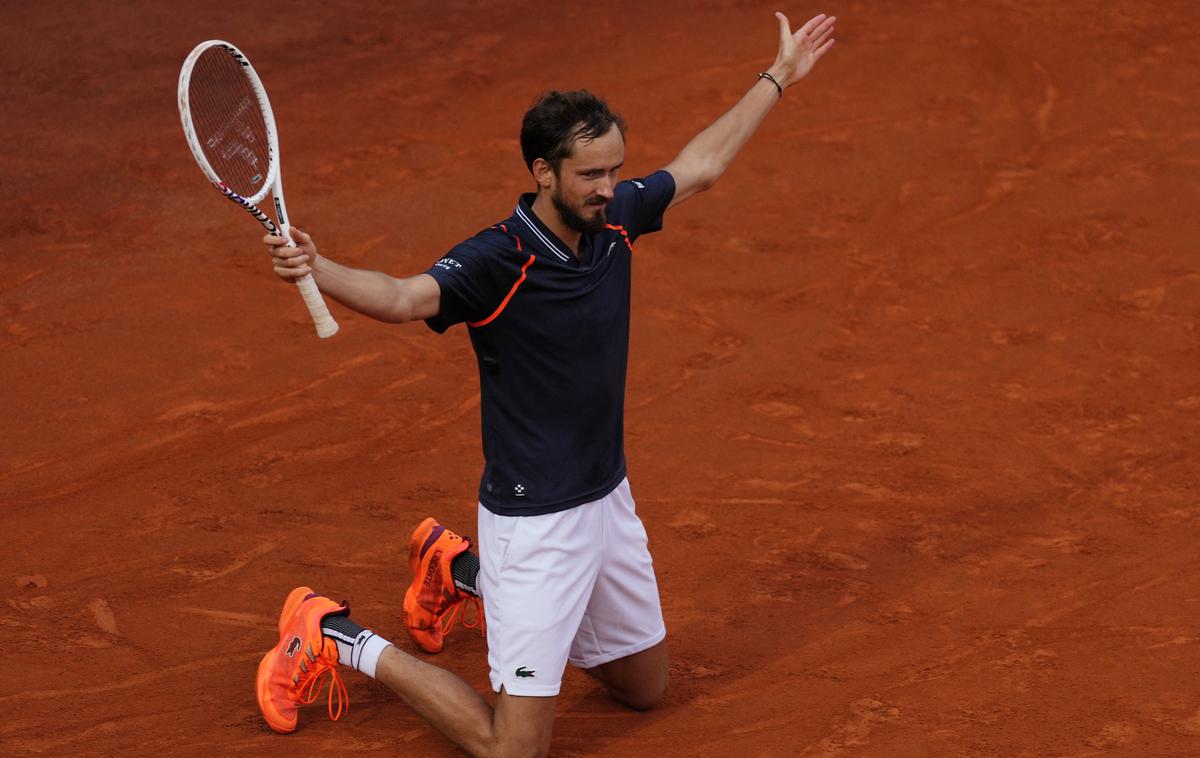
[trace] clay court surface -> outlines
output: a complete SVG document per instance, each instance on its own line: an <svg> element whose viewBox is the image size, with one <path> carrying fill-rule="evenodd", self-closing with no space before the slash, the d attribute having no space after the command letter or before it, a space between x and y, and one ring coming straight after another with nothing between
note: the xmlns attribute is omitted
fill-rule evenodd
<svg viewBox="0 0 1200 758"><path fill-rule="evenodd" d="M651 537L669 631L673 681L666 707L644 716L617 708L579 671L567 671L555 735L555 754L623 756L1188 756L1200 754L1200 466L1200 267L1196 181L1200 173L1200 10L1193 2L897 2L784 7L797 22L820 10L839 16L836 49L780 104L718 187L668 213L665 233L644 237L637 247L626 439L632 486ZM477 370L463 326L440 338L421 325L384 326L335 306L342 334L318 341L298 295L272 276L258 226L207 186L184 145L174 99L179 63L199 40L225 37L246 49L273 95L291 215L336 260L406 276L423 270L457 241L505 217L529 183L516 144L521 115L541 89L585 86L604 94L631 122L626 176L650 173L739 97L775 54L774 6L759 2L498 5L464 2L219 4L12 2L0 10L0 382L0 488L6 546L0 558L0 638L8 655L0 691L0 753L7 755L453 755L457 752L386 689L348 670L351 710L338 724L312 705L293 736L269 733L255 707L252 681L286 592L302 582L352 604L356 618L411 651L400 617L409 531L426 514L471 535L481 456ZM459 629L436 660L486 689L485 642Z"/></svg>

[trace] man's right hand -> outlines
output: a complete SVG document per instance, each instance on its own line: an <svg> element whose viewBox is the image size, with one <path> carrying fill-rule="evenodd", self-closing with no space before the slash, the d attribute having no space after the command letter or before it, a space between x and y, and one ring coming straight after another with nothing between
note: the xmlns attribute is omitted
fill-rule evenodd
<svg viewBox="0 0 1200 758"><path fill-rule="evenodd" d="M310 236L295 227L290 227L290 233L297 247L290 247L283 236L269 234L264 236L263 241L268 247L275 273L282 279L290 283L312 272L312 268L318 257L317 247Z"/></svg>

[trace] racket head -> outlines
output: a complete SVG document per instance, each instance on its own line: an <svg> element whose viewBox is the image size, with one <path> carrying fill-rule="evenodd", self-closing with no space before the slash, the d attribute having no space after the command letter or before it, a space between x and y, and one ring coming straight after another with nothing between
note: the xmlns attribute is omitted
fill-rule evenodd
<svg viewBox="0 0 1200 758"><path fill-rule="evenodd" d="M223 40L208 40L197 45L187 57L181 69L178 87L178 104L184 133L190 149L205 176L225 194L235 200L254 205L262 201L271 190L279 174L278 135L269 99L258 75L246 56L235 46Z"/></svg>

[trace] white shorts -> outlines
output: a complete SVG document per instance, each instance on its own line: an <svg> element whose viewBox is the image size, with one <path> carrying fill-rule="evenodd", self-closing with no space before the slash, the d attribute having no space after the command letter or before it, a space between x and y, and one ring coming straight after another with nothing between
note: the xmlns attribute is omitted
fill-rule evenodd
<svg viewBox="0 0 1200 758"><path fill-rule="evenodd" d="M637 515L627 479L606 497L558 513L523 517L497 516L481 505L477 514L481 568L477 581L486 614L490 677L494 691L524 696L557 696L567 661L580 668L590 668L648 649L665 639L665 628L645 529Z"/></svg>

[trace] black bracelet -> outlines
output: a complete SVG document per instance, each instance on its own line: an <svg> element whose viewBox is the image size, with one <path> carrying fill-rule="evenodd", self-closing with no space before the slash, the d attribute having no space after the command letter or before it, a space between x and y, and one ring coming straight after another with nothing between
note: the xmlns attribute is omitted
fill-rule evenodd
<svg viewBox="0 0 1200 758"><path fill-rule="evenodd" d="M777 80L768 72L761 72L757 75L760 80L764 78L768 80L777 88L779 97L782 97L783 89Z"/></svg>

